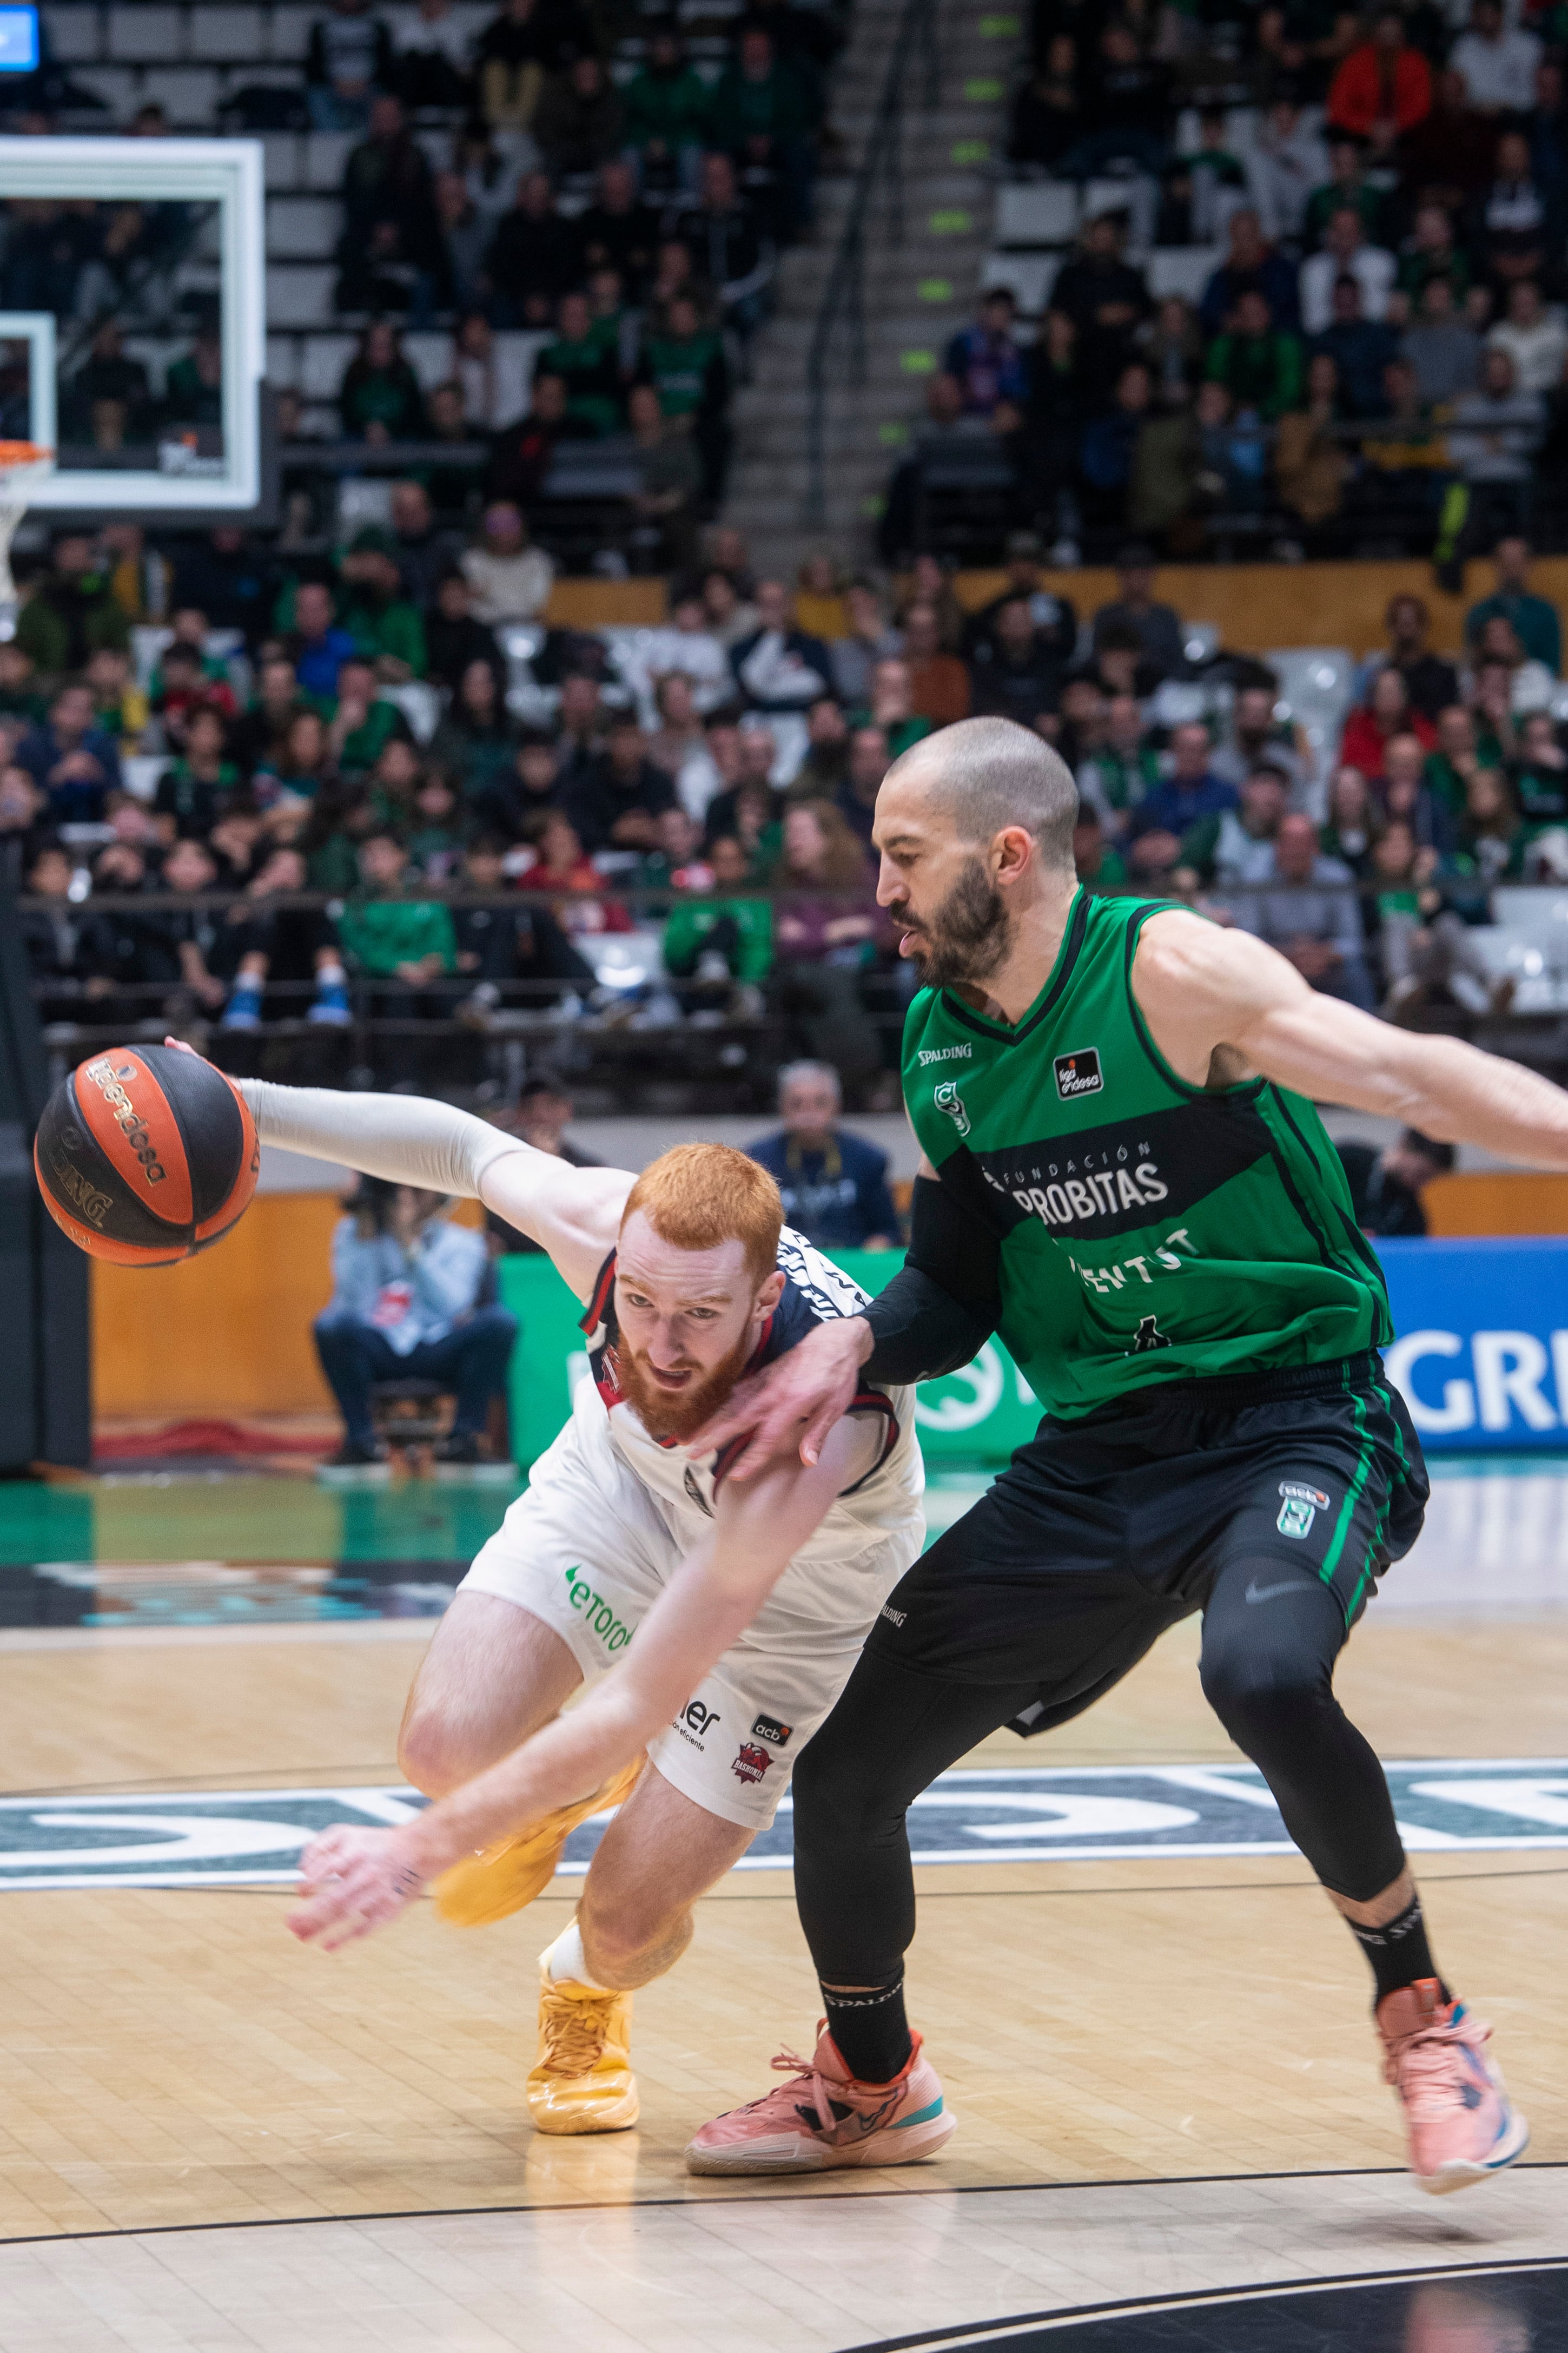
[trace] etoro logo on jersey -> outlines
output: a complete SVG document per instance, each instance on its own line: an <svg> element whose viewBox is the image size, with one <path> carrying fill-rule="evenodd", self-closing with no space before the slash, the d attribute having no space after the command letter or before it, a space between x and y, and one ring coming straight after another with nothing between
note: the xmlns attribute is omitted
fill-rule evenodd
<svg viewBox="0 0 1568 2353"><path fill-rule="evenodd" d="M1058 1097L1064 1101L1069 1101L1102 1091L1104 1082L1099 1050L1091 1048L1057 1056L1053 1065Z"/></svg>

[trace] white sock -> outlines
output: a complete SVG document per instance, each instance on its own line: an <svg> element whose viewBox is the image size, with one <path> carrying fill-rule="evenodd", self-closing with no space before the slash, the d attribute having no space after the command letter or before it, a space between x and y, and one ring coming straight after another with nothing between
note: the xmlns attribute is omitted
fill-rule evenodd
<svg viewBox="0 0 1568 2353"><path fill-rule="evenodd" d="M595 1987L587 1971L581 1931L574 1915L572 1923L541 1956L548 1978L554 1983L566 1981L588 1986L596 1990L608 1990Z"/></svg>

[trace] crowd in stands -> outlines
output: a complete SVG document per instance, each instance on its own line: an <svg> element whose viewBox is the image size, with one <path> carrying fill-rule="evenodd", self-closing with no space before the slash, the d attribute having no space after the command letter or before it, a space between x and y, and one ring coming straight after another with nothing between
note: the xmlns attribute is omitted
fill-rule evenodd
<svg viewBox="0 0 1568 2353"><path fill-rule="evenodd" d="M64 532L0 653L0 871L25 895L24 931L43 1018L62 1050L88 1035L191 1029L239 1065L352 1032L355 1064L393 1083L456 1072L466 1036L480 1070L487 1036L623 1029L735 1039L737 1065L758 1039L832 1067L852 1109L896 1103L897 1036L912 979L874 897L873 805L889 762L937 728L973 712L1008 715L1055 743L1079 782L1079 871L1090 888L1177 896L1278 944L1316 987L1397 1018L1498 1013L1509 999L1475 943L1497 882L1568 880L1568 736L1559 723L1560 617L1531 586L1530 547L1515 536L1496 549L1496 588L1468 611L1462 659L1435 654L1419 597L1393 600L1385 649L1365 665L1331 762L1316 756L1263 662L1224 650L1208 661L1205 717L1170 712L1167 690L1194 682L1183 619L1154 596L1152 552L1125 546L1116 596L1082 615L1043 583L1037 543L1021 534L998 595L968 611L932 557L884 583L813 557L794 584L756 576L735 533L714 528L661 628L625 635L539 626L521 661L495 634L509 595L536 610L539 587L514 509L491 510L472 542L442 538L418 485L399 486L397 533L359 533L333 565L298 566L222 532L189 545L171 577L170 627L145 677L132 664L132 610L148 554Z"/></svg>
<svg viewBox="0 0 1568 2353"><path fill-rule="evenodd" d="M1078 243L1055 273L1041 317L1024 322L1009 290L989 292L928 385L928 430L891 484L882 543L889 561L921 542L923 456L954 439L991 437L1036 524L1066 561L1083 549L1100 560L1129 529L1184 558L1254 541L1282 554L1431 552L1446 565L1520 529L1561 539L1568 522L1568 117L1563 90L1568 21L1553 0L1410 0L1364 14L1312 0L1089 10L1075 0L1036 0L1032 71L1013 106L1014 167L1078 185L1083 199ZM1160 293L1163 253L1209 248L1211 264L1184 294Z"/></svg>

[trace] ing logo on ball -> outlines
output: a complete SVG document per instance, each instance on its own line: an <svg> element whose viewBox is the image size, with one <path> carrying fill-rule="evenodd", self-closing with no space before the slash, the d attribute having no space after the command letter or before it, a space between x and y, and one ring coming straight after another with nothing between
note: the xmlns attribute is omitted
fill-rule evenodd
<svg viewBox="0 0 1568 2353"><path fill-rule="evenodd" d="M82 1217L96 1228L101 1229L104 1216L111 1203L111 1197L96 1189L74 1166L57 1152L51 1155L51 1170L61 1193L73 1204Z"/></svg>
<svg viewBox="0 0 1568 2353"><path fill-rule="evenodd" d="M83 1074L99 1089L140 1163L147 1183L151 1186L163 1182L166 1175L142 1120L126 1091L123 1080L136 1076L135 1066L128 1064L116 1071L105 1057L86 1064Z"/></svg>

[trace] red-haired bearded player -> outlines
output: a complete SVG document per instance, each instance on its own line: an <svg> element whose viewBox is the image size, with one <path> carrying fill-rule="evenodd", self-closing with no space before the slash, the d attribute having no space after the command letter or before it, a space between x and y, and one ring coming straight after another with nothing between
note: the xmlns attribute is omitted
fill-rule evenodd
<svg viewBox="0 0 1568 2353"><path fill-rule="evenodd" d="M857 1313L864 1294L783 1223L774 1180L741 1153L710 1143L678 1146L642 1174L574 1168L437 1101L243 1084L261 1139L407 1185L479 1199L542 1246L584 1306L594 1377L579 1386L572 1417L467 1575L416 1677L402 1727L402 1767L437 1802L396 1830L332 1829L307 1848L294 1933L332 1949L385 1923L432 1881L447 1915L471 1924L513 1912L547 1884L570 1828L623 1797L593 1861L574 1923L542 1956L541 2045L528 2095L538 2127L555 2134L616 2130L636 2122L638 2100L628 2052L631 1990L672 1967L692 1935L691 1906L771 1821L799 1751L834 1704L885 1597L921 1550L922 1475L907 1390L864 1388L809 1467L793 1445L744 1487L725 1483L722 1459L691 1459L683 1444L746 1371L762 1368L825 1321ZM913 2076L908 2096L865 2143L864 2163L940 2147L952 2119ZM604 1678L567 1716L558 1712L581 1682Z"/></svg>

